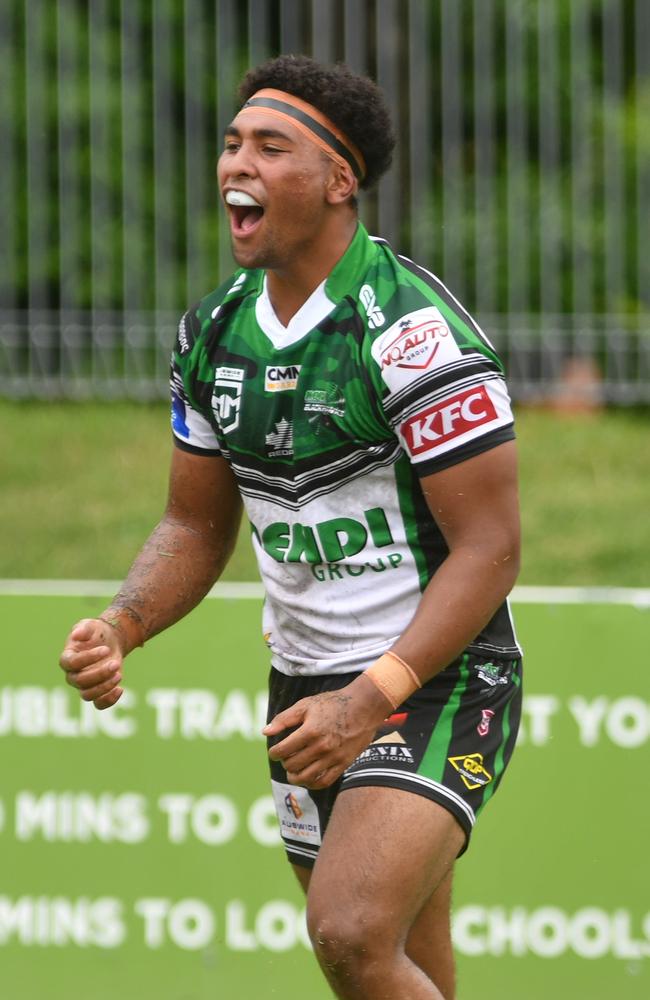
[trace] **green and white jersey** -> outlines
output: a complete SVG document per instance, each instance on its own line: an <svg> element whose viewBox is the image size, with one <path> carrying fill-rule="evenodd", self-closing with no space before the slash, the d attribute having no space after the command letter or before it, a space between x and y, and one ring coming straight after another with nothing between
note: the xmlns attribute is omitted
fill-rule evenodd
<svg viewBox="0 0 650 1000"><path fill-rule="evenodd" d="M223 455L234 471L252 528L253 542L266 592L263 629L276 668L286 674L338 673L366 668L397 639L412 617L422 592L449 550L423 498L419 478L462 461L514 437L511 409L500 363L481 330L438 279L406 258L395 255L385 241L370 238L361 224L347 252L286 327L278 321L269 299L263 270L242 270L182 317L172 361L172 424L177 446L195 453ZM506 603L469 647L470 651L510 658L520 654Z"/></svg>

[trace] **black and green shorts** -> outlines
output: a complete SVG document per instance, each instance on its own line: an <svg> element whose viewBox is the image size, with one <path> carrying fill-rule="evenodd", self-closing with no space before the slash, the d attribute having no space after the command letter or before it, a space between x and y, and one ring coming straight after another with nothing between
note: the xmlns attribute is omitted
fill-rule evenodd
<svg viewBox="0 0 650 1000"><path fill-rule="evenodd" d="M271 761L272 789L285 848L290 862L309 867L313 866L337 795L345 789L363 786L384 786L409 791L429 798L452 812L466 834L465 851L477 816L497 789L514 748L521 714L521 660L488 658L466 653L408 698L382 725L371 742L334 785L322 790L310 790L287 783L287 774L279 762ZM301 699L323 692L341 689L357 677L358 673L293 678L271 669L268 720ZM287 736L286 732L269 741L269 746Z"/></svg>

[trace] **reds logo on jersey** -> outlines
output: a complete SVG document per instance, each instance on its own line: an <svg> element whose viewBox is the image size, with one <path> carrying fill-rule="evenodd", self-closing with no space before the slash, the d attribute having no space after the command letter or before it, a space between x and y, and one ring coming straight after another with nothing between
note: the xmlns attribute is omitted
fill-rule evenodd
<svg viewBox="0 0 650 1000"><path fill-rule="evenodd" d="M430 451L452 439L498 419L495 407L488 393L486 386L482 385L457 394L439 403L408 419L400 428L409 453L414 456Z"/></svg>

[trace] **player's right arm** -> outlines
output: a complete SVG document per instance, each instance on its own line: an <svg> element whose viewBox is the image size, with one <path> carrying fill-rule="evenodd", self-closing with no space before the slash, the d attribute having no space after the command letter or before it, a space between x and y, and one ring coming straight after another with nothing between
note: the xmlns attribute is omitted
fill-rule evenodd
<svg viewBox="0 0 650 1000"><path fill-rule="evenodd" d="M81 620L71 631L60 659L68 683L77 688L85 701L93 701L97 709L109 708L123 694L120 686L123 660L131 650L179 620L200 602L223 570L234 548L241 514L241 501L234 477L228 463L220 455L199 455L175 448L172 459L167 506L163 516L136 558L123 585L108 609L99 618Z"/></svg>

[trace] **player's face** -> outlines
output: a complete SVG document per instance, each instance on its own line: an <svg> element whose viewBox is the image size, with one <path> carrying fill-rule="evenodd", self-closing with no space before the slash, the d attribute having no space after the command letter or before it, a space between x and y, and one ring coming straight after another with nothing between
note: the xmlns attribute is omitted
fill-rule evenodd
<svg viewBox="0 0 650 1000"><path fill-rule="evenodd" d="M318 148L289 123L273 116L249 112L236 118L226 131L225 147L218 164L219 186L229 218L233 256L239 265L248 268L286 269L307 253L318 252L319 240L322 236L326 209L325 189L331 163Z"/></svg>

